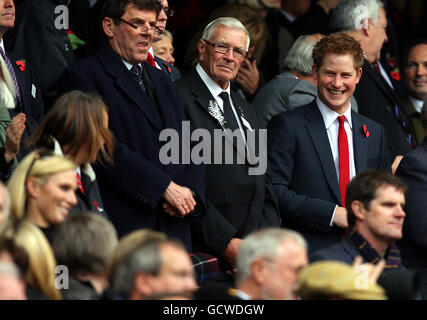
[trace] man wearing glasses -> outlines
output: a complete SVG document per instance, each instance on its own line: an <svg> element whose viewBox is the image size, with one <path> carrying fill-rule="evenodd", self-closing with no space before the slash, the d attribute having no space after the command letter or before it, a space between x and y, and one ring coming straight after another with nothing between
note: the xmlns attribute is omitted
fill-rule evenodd
<svg viewBox="0 0 427 320"><path fill-rule="evenodd" d="M230 90L230 80L235 78L249 48L249 33L238 20L228 17L215 19L206 27L198 43L199 61L195 69L175 83L182 97L185 111L193 127L207 129L211 134L212 140L217 131L232 132L232 147L225 150L233 151L233 163L227 165L225 161L218 163L218 159L224 160L224 153L214 141L211 154L211 164L206 166L206 193L209 204L206 216L194 218L192 228L194 237L193 246L200 246L199 250L213 254L220 259L222 270L231 270L234 266L238 250L244 236L263 227L280 226L278 210L272 192L272 186L266 174L250 175L249 156L244 162L236 160L241 152L237 143L244 141L244 149L248 150L252 147L248 137L252 131L258 136L258 124L254 107ZM224 144L229 140L223 139Z"/></svg>
<svg viewBox="0 0 427 320"><path fill-rule="evenodd" d="M197 213L203 198L203 167L190 164L163 164L159 158L159 154L164 142L159 141L159 136L163 129L172 129L179 133L185 116L175 87L166 74L146 63L148 51L152 42L158 15L161 9L158 0L106 0L102 12L102 26L108 43L94 56L77 62L65 71L59 82L59 93L75 89L86 91L94 91L102 95L109 109L109 126L115 137L114 166L95 166L102 198L107 211L120 236L140 228L148 228L164 232L169 236L181 239L190 251L190 231L188 215Z"/></svg>
<svg viewBox="0 0 427 320"><path fill-rule="evenodd" d="M157 17L157 21L155 31L154 29L153 43L161 40L164 34L166 29L167 19L173 16L174 12L170 7L167 0L158 0L158 1L162 8L159 13ZM149 52L147 56L147 62L153 66L163 71L169 76L172 81L175 81L181 78L181 73L176 67L157 56L154 55L153 47L150 47Z"/></svg>

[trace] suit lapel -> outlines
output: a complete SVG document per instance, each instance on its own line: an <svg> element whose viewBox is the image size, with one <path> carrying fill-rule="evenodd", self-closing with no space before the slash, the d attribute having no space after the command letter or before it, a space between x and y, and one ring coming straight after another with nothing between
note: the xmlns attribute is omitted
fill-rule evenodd
<svg viewBox="0 0 427 320"><path fill-rule="evenodd" d="M190 77L190 84L193 96L195 96L196 100L200 105L209 115L217 125L219 128L224 129L223 128L219 120L214 117L209 110L209 105L211 100L215 101L214 97L213 97L208 88L200 77L196 70L194 68ZM226 136L229 141L232 142L234 148L246 159L246 153L244 149L243 154L237 145L237 141L227 134ZM233 104L235 104L234 101L235 101L233 98ZM238 107L235 105L236 109ZM237 113L239 113L237 109Z"/></svg>
<svg viewBox="0 0 427 320"><path fill-rule="evenodd" d="M141 89L133 78L129 71L119 57L115 55L111 49L107 47L100 51L97 56L100 61L103 65L106 72L115 79L116 85L134 102L136 107L144 113L153 126L160 130L162 127L162 123L159 112L151 102L145 92Z"/></svg>
<svg viewBox="0 0 427 320"><path fill-rule="evenodd" d="M367 168L367 147L368 140L364 133L363 127L364 123L362 123L360 117L354 112L352 112L353 136L353 150L355 165L356 173L359 173Z"/></svg>
<svg viewBox="0 0 427 320"><path fill-rule="evenodd" d="M331 149L323 119L315 101L310 103L310 107L311 108L307 109L306 116L307 121L306 127L310 135L315 149L317 153L322 167L327 181L335 197L340 204L341 202L341 198L338 181L337 175L334 163Z"/></svg>

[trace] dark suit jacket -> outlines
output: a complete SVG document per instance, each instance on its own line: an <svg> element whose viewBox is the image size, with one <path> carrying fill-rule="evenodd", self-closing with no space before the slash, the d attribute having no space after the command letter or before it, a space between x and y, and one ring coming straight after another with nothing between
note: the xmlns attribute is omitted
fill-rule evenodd
<svg viewBox="0 0 427 320"><path fill-rule="evenodd" d="M403 238L397 243L401 251L403 265L408 268L414 268L420 273L421 281L421 291L427 291L427 236L426 234L427 226L427 141L425 138L422 144L403 158L396 171L396 176L403 180L407 185L406 200L405 211L406 215L403 228Z"/></svg>
<svg viewBox="0 0 427 320"><path fill-rule="evenodd" d="M352 265L356 256L361 255L354 243L353 243L349 237L346 237L345 239L338 243L334 245L315 252L311 254L309 259L310 263L318 261L330 260L335 261L339 261Z"/></svg>
<svg viewBox="0 0 427 320"><path fill-rule="evenodd" d="M188 218L173 218L161 210L162 196L172 179L177 184L186 186L193 190L203 199L203 182L204 170L203 166L176 164L163 165L159 159L159 151L166 142L159 141L159 134L164 128L174 129L181 136L182 121L186 118L175 87L166 74L144 62L144 65L151 80L158 107L156 108L129 72L119 56L114 53L109 46L104 46L97 55L77 62L65 70L60 80L59 92L63 92L73 89L99 92L109 108L109 125L115 137L114 166L94 166L105 207L120 236L139 228L148 228L160 230L171 236L178 237L189 246L190 236Z"/></svg>
<svg viewBox="0 0 427 320"><path fill-rule="evenodd" d="M232 237L241 238L253 231L270 226L280 226L280 220L277 205L273 195L272 186L268 174L258 175L248 175L249 163L239 164L210 164L206 166L206 193L208 202L207 215L203 217L193 219L194 226L192 230L200 240L201 250L207 250L220 258ZM212 137L215 129L221 129L220 123L208 112L209 100L215 100L209 90L194 68L191 72L176 82L177 87L182 97L185 111L194 128L205 128L210 132ZM257 119L254 108L237 95L232 94L233 104L241 108L247 120L253 129L258 129ZM214 158L214 152L212 152L212 163ZM234 155L237 151L233 147ZM214 143L212 138L212 149Z"/></svg>
<svg viewBox="0 0 427 320"><path fill-rule="evenodd" d="M309 104L292 111L281 113L272 118L268 127L268 155L273 184L277 193L283 226L299 231L306 237L311 252L330 246L340 241L342 233L340 228L329 226L336 205L342 206L338 180L329 142L322 116L315 100ZM352 110L353 140L356 174L368 168L376 168L389 169L385 135L382 127L369 119L359 115ZM366 125L370 135L366 137L362 125Z"/></svg>
<svg viewBox="0 0 427 320"><path fill-rule="evenodd" d="M22 71L17 64L17 61L22 60L15 58L17 57L7 52L5 52L13 67L17 79L22 101L22 106L16 106L14 110L8 110L12 118L21 112L26 113L26 127L21 142L20 151L17 156L18 161L22 159L31 149L25 147L25 142L28 137L36 131L42 120L44 115L44 107L42 95L40 88L38 87L30 64L27 61ZM12 172L11 167L14 162L6 163L3 156L4 152L3 145L0 149L0 178L4 181L8 180Z"/></svg>
<svg viewBox="0 0 427 320"><path fill-rule="evenodd" d="M181 78L181 74L179 70L179 69L162 59L156 56L154 56L154 58L157 63L165 73L169 76L172 81L175 81Z"/></svg>
<svg viewBox="0 0 427 320"><path fill-rule="evenodd" d="M363 115L381 124L384 128L387 139L390 155L392 160L397 155L403 155L412 150L404 130L395 113L395 104L399 109L409 127L410 123L404 113L403 108L398 96L377 71L373 69L367 60L365 60L362 68L363 72L361 79L356 88L354 95L358 103L359 110L359 114Z"/></svg>

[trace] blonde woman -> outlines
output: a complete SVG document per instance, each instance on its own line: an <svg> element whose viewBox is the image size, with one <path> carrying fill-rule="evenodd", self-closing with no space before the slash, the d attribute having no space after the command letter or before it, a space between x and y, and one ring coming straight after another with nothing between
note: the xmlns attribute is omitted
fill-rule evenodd
<svg viewBox="0 0 427 320"><path fill-rule="evenodd" d="M56 155L44 149L38 149L29 154L22 160L13 173L11 178L8 183L8 187L11 198L11 216L17 218L26 218L35 224L43 231L50 242L52 241L53 226L64 221L68 214L70 209L77 204L75 192L77 185L75 172L76 164L68 158Z"/></svg>
<svg viewBox="0 0 427 320"><path fill-rule="evenodd" d="M53 251L46 238L36 225L25 219L12 219L2 224L0 228L0 236L13 240L15 244L21 247L26 251L29 258L29 266L25 275L25 279L27 286L27 295L28 299L48 299L57 300L62 299L61 294L55 286L55 269L57 264L54 256Z"/></svg>

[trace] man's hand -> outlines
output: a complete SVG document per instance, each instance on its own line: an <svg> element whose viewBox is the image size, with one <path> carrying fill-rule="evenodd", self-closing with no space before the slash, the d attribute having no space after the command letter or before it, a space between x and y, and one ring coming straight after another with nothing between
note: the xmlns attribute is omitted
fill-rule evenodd
<svg viewBox="0 0 427 320"><path fill-rule="evenodd" d="M227 247L225 251L225 256L228 262L232 268L234 268L237 258L239 248L243 241L242 239L236 238L232 238Z"/></svg>
<svg viewBox="0 0 427 320"><path fill-rule="evenodd" d="M391 167L393 175L394 175L400 163L403 158L403 155L397 155L394 160Z"/></svg>
<svg viewBox="0 0 427 320"><path fill-rule="evenodd" d="M18 153L22 136L25 129L26 115L23 113L19 113L10 121L9 125L6 130L5 154L3 155L7 163L11 162Z"/></svg>
<svg viewBox="0 0 427 320"><path fill-rule="evenodd" d="M167 203L168 203L178 211L175 211L167 206L166 208L168 213L172 215L171 213L175 214L179 212L179 215L183 217L187 215L192 211L193 211L196 205L196 201L194 199L192 191L189 188L181 186L171 181L168 187L164 193L163 196Z"/></svg>
<svg viewBox="0 0 427 320"><path fill-rule="evenodd" d="M245 58L240 68L236 78L237 83L241 86L244 91L252 96L256 92L259 86L259 73L257 68L255 58L252 62L247 58Z"/></svg>
<svg viewBox="0 0 427 320"><path fill-rule="evenodd" d="M337 207L335 213L333 221L334 224L343 229L348 227L348 221L347 212L345 208L343 207Z"/></svg>
<svg viewBox="0 0 427 320"><path fill-rule="evenodd" d="M363 274L367 274L368 276L368 282L373 283L377 283L377 281L379 277L384 269L386 262L383 258L375 265L371 263L363 263L363 258L360 256L356 256L356 257L353 262L353 267L356 273L361 273L362 270ZM363 270L362 268L367 268Z"/></svg>

